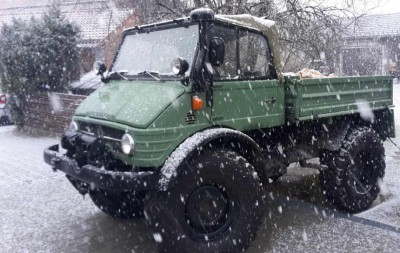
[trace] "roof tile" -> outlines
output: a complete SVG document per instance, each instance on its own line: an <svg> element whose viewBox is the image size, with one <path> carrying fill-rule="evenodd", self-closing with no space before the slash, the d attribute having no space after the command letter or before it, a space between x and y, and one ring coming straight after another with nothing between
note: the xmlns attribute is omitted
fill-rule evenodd
<svg viewBox="0 0 400 253"><path fill-rule="evenodd" d="M346 37L362 37L381 36L379 37L386 36L400 36L400 13L393 13L391 14L386 14L368 15L361 17L352 25L348 28Z"/></svg>
<svg viewBox="0 0 400 253"><path fill-rule="evenodd" d="M111 32L117 28L127 17L133 13L133 10L109 8L106 0L88 1L81 0L78 4L75 0L73 5L70 0L65 0L64 4L60 5L60 9L62 13L69 21L77 24L81 28L82 40L80 46L94 45L106 37ZM0 8L0 27L4 24L10 24L14 18L29 21L32 17L37 18L41 16L49 10L50 5L42 5L38 6L34 5L32 6L28 6L12 8Z"/></svg>

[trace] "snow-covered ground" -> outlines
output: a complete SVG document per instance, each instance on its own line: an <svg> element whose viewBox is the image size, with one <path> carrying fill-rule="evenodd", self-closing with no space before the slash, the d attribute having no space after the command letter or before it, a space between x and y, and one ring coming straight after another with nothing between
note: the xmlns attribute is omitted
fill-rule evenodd
<svg viewBox="0 0 400 253"><path fill-rule="evenodd" d="M120 252L153 253L157 252L152 236L143 219L136 219L129 221L113 219L101 212L88 197L83 198L60 172L55 173L42 161L43 148L58 142L57 139L30 136L20 133L13 127L0 127L0 253L17 252L98 252L109 253ZM374 224L370 225L367 220L358 220L325 208L296 200L288 195L283 197L276 197L276 194L270 193L267 199L265 216L257 237L246 252L250 253L285 252L393 252L393 249L400 248L400 232L395 229ZM313 174L306 174L302 182L308 190L313 187L318 188L309 178L313 179ZM278 187L282 193L286 189L301 192L301 188L291 187ZM385 180L389 192L395 192L394 188ZM308 201L307 196L300 196L301 200ZM392 170L388 169L387 177L391 177ZM396 168L392 164L388 161L388 168ZM391 220L397 216L388 215ZM373 215L380 215L375 210ZM395 199L394 194L390 199ZM314 198L318 196L310 194Z"/></svg>

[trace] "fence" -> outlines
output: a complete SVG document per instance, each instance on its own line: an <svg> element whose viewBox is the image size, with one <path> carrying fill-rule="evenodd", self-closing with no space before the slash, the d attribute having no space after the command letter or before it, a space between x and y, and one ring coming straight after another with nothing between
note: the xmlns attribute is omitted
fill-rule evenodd
<svg viewBox="0 0 400 253"><path fill-rule="evenodd" d="M61 135L68 126L75 110L86 96L57 93L40 93L38 96L28 99L28 104L27 109L24 113L25 117L25 121L24 130L36 134L55 136Z"/></svg>

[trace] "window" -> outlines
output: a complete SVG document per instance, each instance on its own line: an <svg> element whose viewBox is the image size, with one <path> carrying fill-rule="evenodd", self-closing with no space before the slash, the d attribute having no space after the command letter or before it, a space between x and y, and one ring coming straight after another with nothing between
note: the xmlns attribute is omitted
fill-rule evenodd
<svg viewBox="0 0 400 253"><path fill-rule="evenodd" d="M216 74L215 78L231 79L238 78L237 49L237 30L225 27L215 25L211 30L210 39L214 37L218 37L224 40L225 44L225 57L223 65L219 67L214 68Z"/></svg>
<svg viewBox="0 0 400 253"><path fill-rule="evenodd" d="M239 31L239 47L240 71L240 75L245 77L260 76L267 76L268 72L269 63L267 55L269 52L265 38L258 34L247 31Z"/></svg>
<svg viewBox="0 0 400 253"><path fill-rule="evenodd" d="M171 65L172 60L176 57L184 57L190 64L193 60L198 40L198 25L192 25L188 27L178 27L171 29L127 35L124 40L120 48L115 62L113 66L113 70L118 71L126 71L130 74L136 74L143 71L155 71L165 75L173 75Z"/></svg>
<svg viewBox="0 0 400 253"><path fill-rule="evenodd" d="M225 43L225 59L222 66L214 68L216 79L248 79L260 77L265 77L269 75L270 60L268 44L265 38L260 34L246 30L240 30L223 26L214 25L209 34L209 39L215 37L219 37L223 39Z"/></svg>

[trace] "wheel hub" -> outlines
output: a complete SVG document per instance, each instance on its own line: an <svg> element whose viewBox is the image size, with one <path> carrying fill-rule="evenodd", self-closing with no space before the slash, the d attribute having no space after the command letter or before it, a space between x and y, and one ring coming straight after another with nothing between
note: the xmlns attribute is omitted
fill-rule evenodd
<svg viewBox="0 0 400 253"><path fill-rule="evenodd" d="M186 206L185 215L189 225L198 236L203 237L205 234L210 239L217 236L225 231L225 230L230 224L231 216L231 208L227 194L220 188L213 186L202 186L194 191L188 198Z"/></svg>
<svg viewBox="0 0 400 253"><path fill-rule="evenodd" d="M351 170L353 181L352 184L353 184L356 192L360 194L364 194L368 193L375 183L371 181L375 168L374 161L375 158L372 154L362 152L358 154L357 155L354 160L354 168L355 169Z"/></svg>

